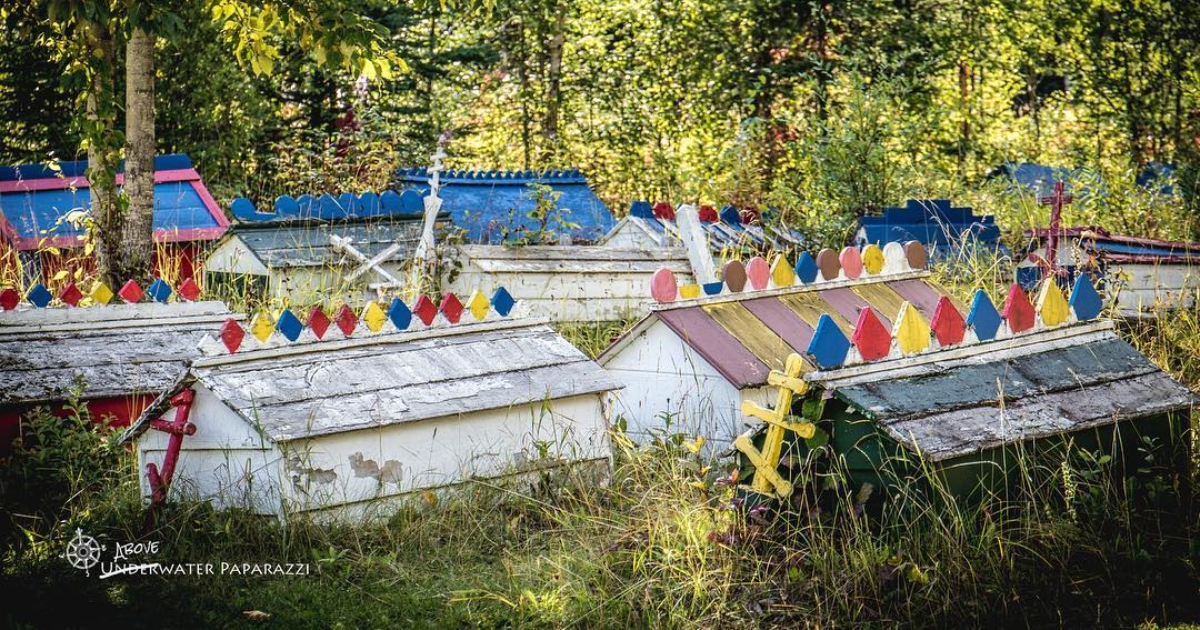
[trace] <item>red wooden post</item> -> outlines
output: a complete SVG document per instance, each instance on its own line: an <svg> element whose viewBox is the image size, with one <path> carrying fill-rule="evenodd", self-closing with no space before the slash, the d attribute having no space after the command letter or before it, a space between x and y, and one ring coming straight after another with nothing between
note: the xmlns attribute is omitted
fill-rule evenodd
<svg viewBox="0 0 1200 630"><path fill-rule="evenodd" d="M1064 194L1064 183L1060 180L1055 183L1054 195L1039 197L1039 203L1046 205L1050 205L1052 209L1048 241L1047 260L1050 273L1055 274L1059 272L1056 262L1057 251L1061 228L1061 213L1064 206L1073 202L1073 195Z"/></svg>
<svg viewBox="0 0 1200 630"><path fill-rule="evenodd" d="M169 488L181 449L183 437L187 435L194 435L197 427L187 419L196 393L191 389L185 389L171 399L170 403L176 410L175 419L170 422L160 419L151 422L151 428L171 434L164 458L161 474L154 462L147 465L148 477L152 493L151 502L153 508L165 503Z"/></svg>

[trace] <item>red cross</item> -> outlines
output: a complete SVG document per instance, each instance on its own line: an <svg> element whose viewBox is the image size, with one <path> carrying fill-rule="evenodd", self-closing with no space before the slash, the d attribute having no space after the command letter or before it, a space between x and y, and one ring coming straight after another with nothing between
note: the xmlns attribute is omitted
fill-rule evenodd
<svg viewBox="0 0 1200 630"><path fill-rule="evenodd" d="M1064 206L1073 202L1073 195L1064 194L1064 183L1060 180L1055 183L1053 195L1040 197L1039 202L1044 205L1050 205L1052 209L1048 243L1047 260L1050 273L1057 273L1056 258L1061 228L1061 214Z"/></svg>
<svg viewBox="0 0 1200 630"><path fill-rule="evenodd" d="M184 435L194 435L197 427L188 420L195 393L193 389L185 389L170 399L170 403L176 410L174 420L169 422L162 419L151 421L151 428L170 434L167 450L164 456L161 474L154 462L147 465L149 482L152 493L151 502L153 507L165 503L170 483L179 457Z"/></svg>

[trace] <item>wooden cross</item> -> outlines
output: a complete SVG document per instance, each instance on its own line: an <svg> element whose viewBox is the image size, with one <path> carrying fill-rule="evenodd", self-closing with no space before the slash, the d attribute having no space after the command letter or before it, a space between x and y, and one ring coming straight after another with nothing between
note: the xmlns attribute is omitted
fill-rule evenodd
<svg viewBox="0 0 1200 630"><path fill-rule="evenodd" d="M695 281L699 284L713 283L717 280L715 266L710 248L707 234L701 224L697 208L689 203L680 206L676 212L675 217L681 239L686 249Z"/></svg>
<svg viewBox="0 0 1200 630"><path fill-rule="evenodd" d="M741 435L734 441L734 447L745 455L756 469L751 489L764 494L772 494L779 498L785 498L792 495L793 485L781 476L778 470L785 432L791 430L803 439L810 439L815 433L815 426L810 422L793 422L788 420L795 396L802 396L808 392L810 385L799 377L804 367L804 361L798 354L791 354L788 358L783 372L773 370L768 377L768 384L780 388L775 409L767 409L749 401L744 401L742 407L743 414L761 419L768 424L762 451L755 449L748 434Z"/></svg>
<svg viewBox="0 0 1200 630"><path fill-rule="evenodd" d="M1053 195L1039 197L1039 202L1044 205L1050 205L1052 209L1048 242L1047 258L1046 259L1050 273L1057 273L1056 259L1061 226L1061 215L1063 207L1073 202L1073 195L1064 194L1064 182L1060 180L1055 183Z"/></svg>
<svg viewBox="0 0 1200 630"><path fill-rule="evenodd" d="M421 238L417 245L410 273L408 290L413 297L423 294L422 287L423 276L436 246L434 234L436 219L442 205L442 200L439 195L440 189L440 174L444 169L442 161L448 156L444 149L449 137L449 133L443 133L439 138L437 148L432 158L434 164L427 170L430 174L430 192L424 199L424 223Z"/></svg>
<svg viewBox="0 0 1200 630"><path fill-rule="evenodd" d="M151 428L169 434L168 446L165 453L161 473L155 463L147 464L147 473L152 496L151 500L152 506L160 506L165 503L172 478L180 454L183 437L187 435L193 435L197 432L195 425L189 421L190 410L196 393L191 389L185 389L170 399L170 404L176 411L173 421L167 421L160 418L151 422Z"/></svg>

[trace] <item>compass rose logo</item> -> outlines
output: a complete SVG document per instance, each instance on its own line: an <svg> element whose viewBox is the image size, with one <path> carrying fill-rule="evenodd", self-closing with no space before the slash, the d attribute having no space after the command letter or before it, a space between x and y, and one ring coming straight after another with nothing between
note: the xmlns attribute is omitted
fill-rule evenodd
<svg viewBox="0 0 1200 630"><path fill-rule="evenodd" d="M63 556L76 569L84 570L90 576L90 569L100 563L100 554L106 548L93 537L82 533L82 529L77 529L75 537L68 543L67 548Z"/></svg>

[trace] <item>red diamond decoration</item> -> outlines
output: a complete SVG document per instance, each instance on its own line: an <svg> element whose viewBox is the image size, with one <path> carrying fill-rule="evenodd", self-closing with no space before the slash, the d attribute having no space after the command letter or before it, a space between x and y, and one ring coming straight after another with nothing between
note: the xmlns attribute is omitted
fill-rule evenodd
<svg viewBox="0 0 1200 630"><path fill-rule="evenodd" d="M431 325L438 311L437 308L427 296L422 295L418 300L412 309L412 312L417 315L422 322L427 326ZM461 304L460 306L460 315L461 313Z"/></svg>
<svg viewBox="0 0 1200 630"><path fill-rule="evenodd" d="M222 327L219 334L220 339L230 353L236 352L245 337L245 332L237 321L233 319L228 319Z"/></svg>
<svg viewBox="0 0 1200 630"><path fill-rule="evenodd" d="M118 292L118 294L122 299L128 303L135 303L141 300L143 295L143 291L137 283L133 280L129 280Z"/></svg>
<svg viewBox="0 0 1200 630"><path fill-rule="evenodd" d="M1010 289L1002 311L1002 316L1008 323L1010 330L1014 334L1028 330L1034 326L1036 319L1036 313L1026 293L1018 284L1014 283Z"/></svg>
<svg viewBox="0 0 1200 630"><path fill-rule="evenodd" d="M463 305L459 299L452 293L448 293L444 298L439 309L451 324L455 324L459 322L464 309Z"/></svg>
<svg viewBox="0 0 1200 630"><path fill-rule="evenodd" d="M331 321L319 305L313 308L308 317L308 326L314 333L318 339L322 339L328 328L331 323Z"/></svg>
<svg viewBox="0 0 1200 630"><path fill-rule="evenodd" d="M60 291L58 296L61 301L72 306L77 306L83 295L81 291L77 287L74 282L70 282Z"/></svg>
<svg viewBox="0 0 1200 630"><path fill-rule="evenodd" d="M188 278L178 287L177 294L181 296L188 301L196 301L200 294L200 288L193 278Z"/></svg>
<svg viewBox="0 0 1200 630"><path fill-rule="evenodd" d="M19 305L21 296L14 288L7 288L0 292L0 308L6 311L15 309Z"/></svg>
<svg viewBox="0 0 1200 630"><path fill-rule="evenodd" d="M931 323L931 327L940 345L945 346L954 345L962 342L965 334L965 322L961 314L955 307L948 297L942 296L935 309Z"/></svg>
<svg viewBox="0 0 1200 630"><path fill-rule="evenodd" d="M343 304L336 313L334 318L334 322L343 333L347 337L351 336L358 324L358 318L348 305Z"/></svg>
<svg viewBox="0 0 1200 630"><path fill-rule="evenodd" d="M862 356L864 361L871 361L884 358L890 353L892 340L890 331L882 323L870 307L861 309L851 340Z"/></svg>

